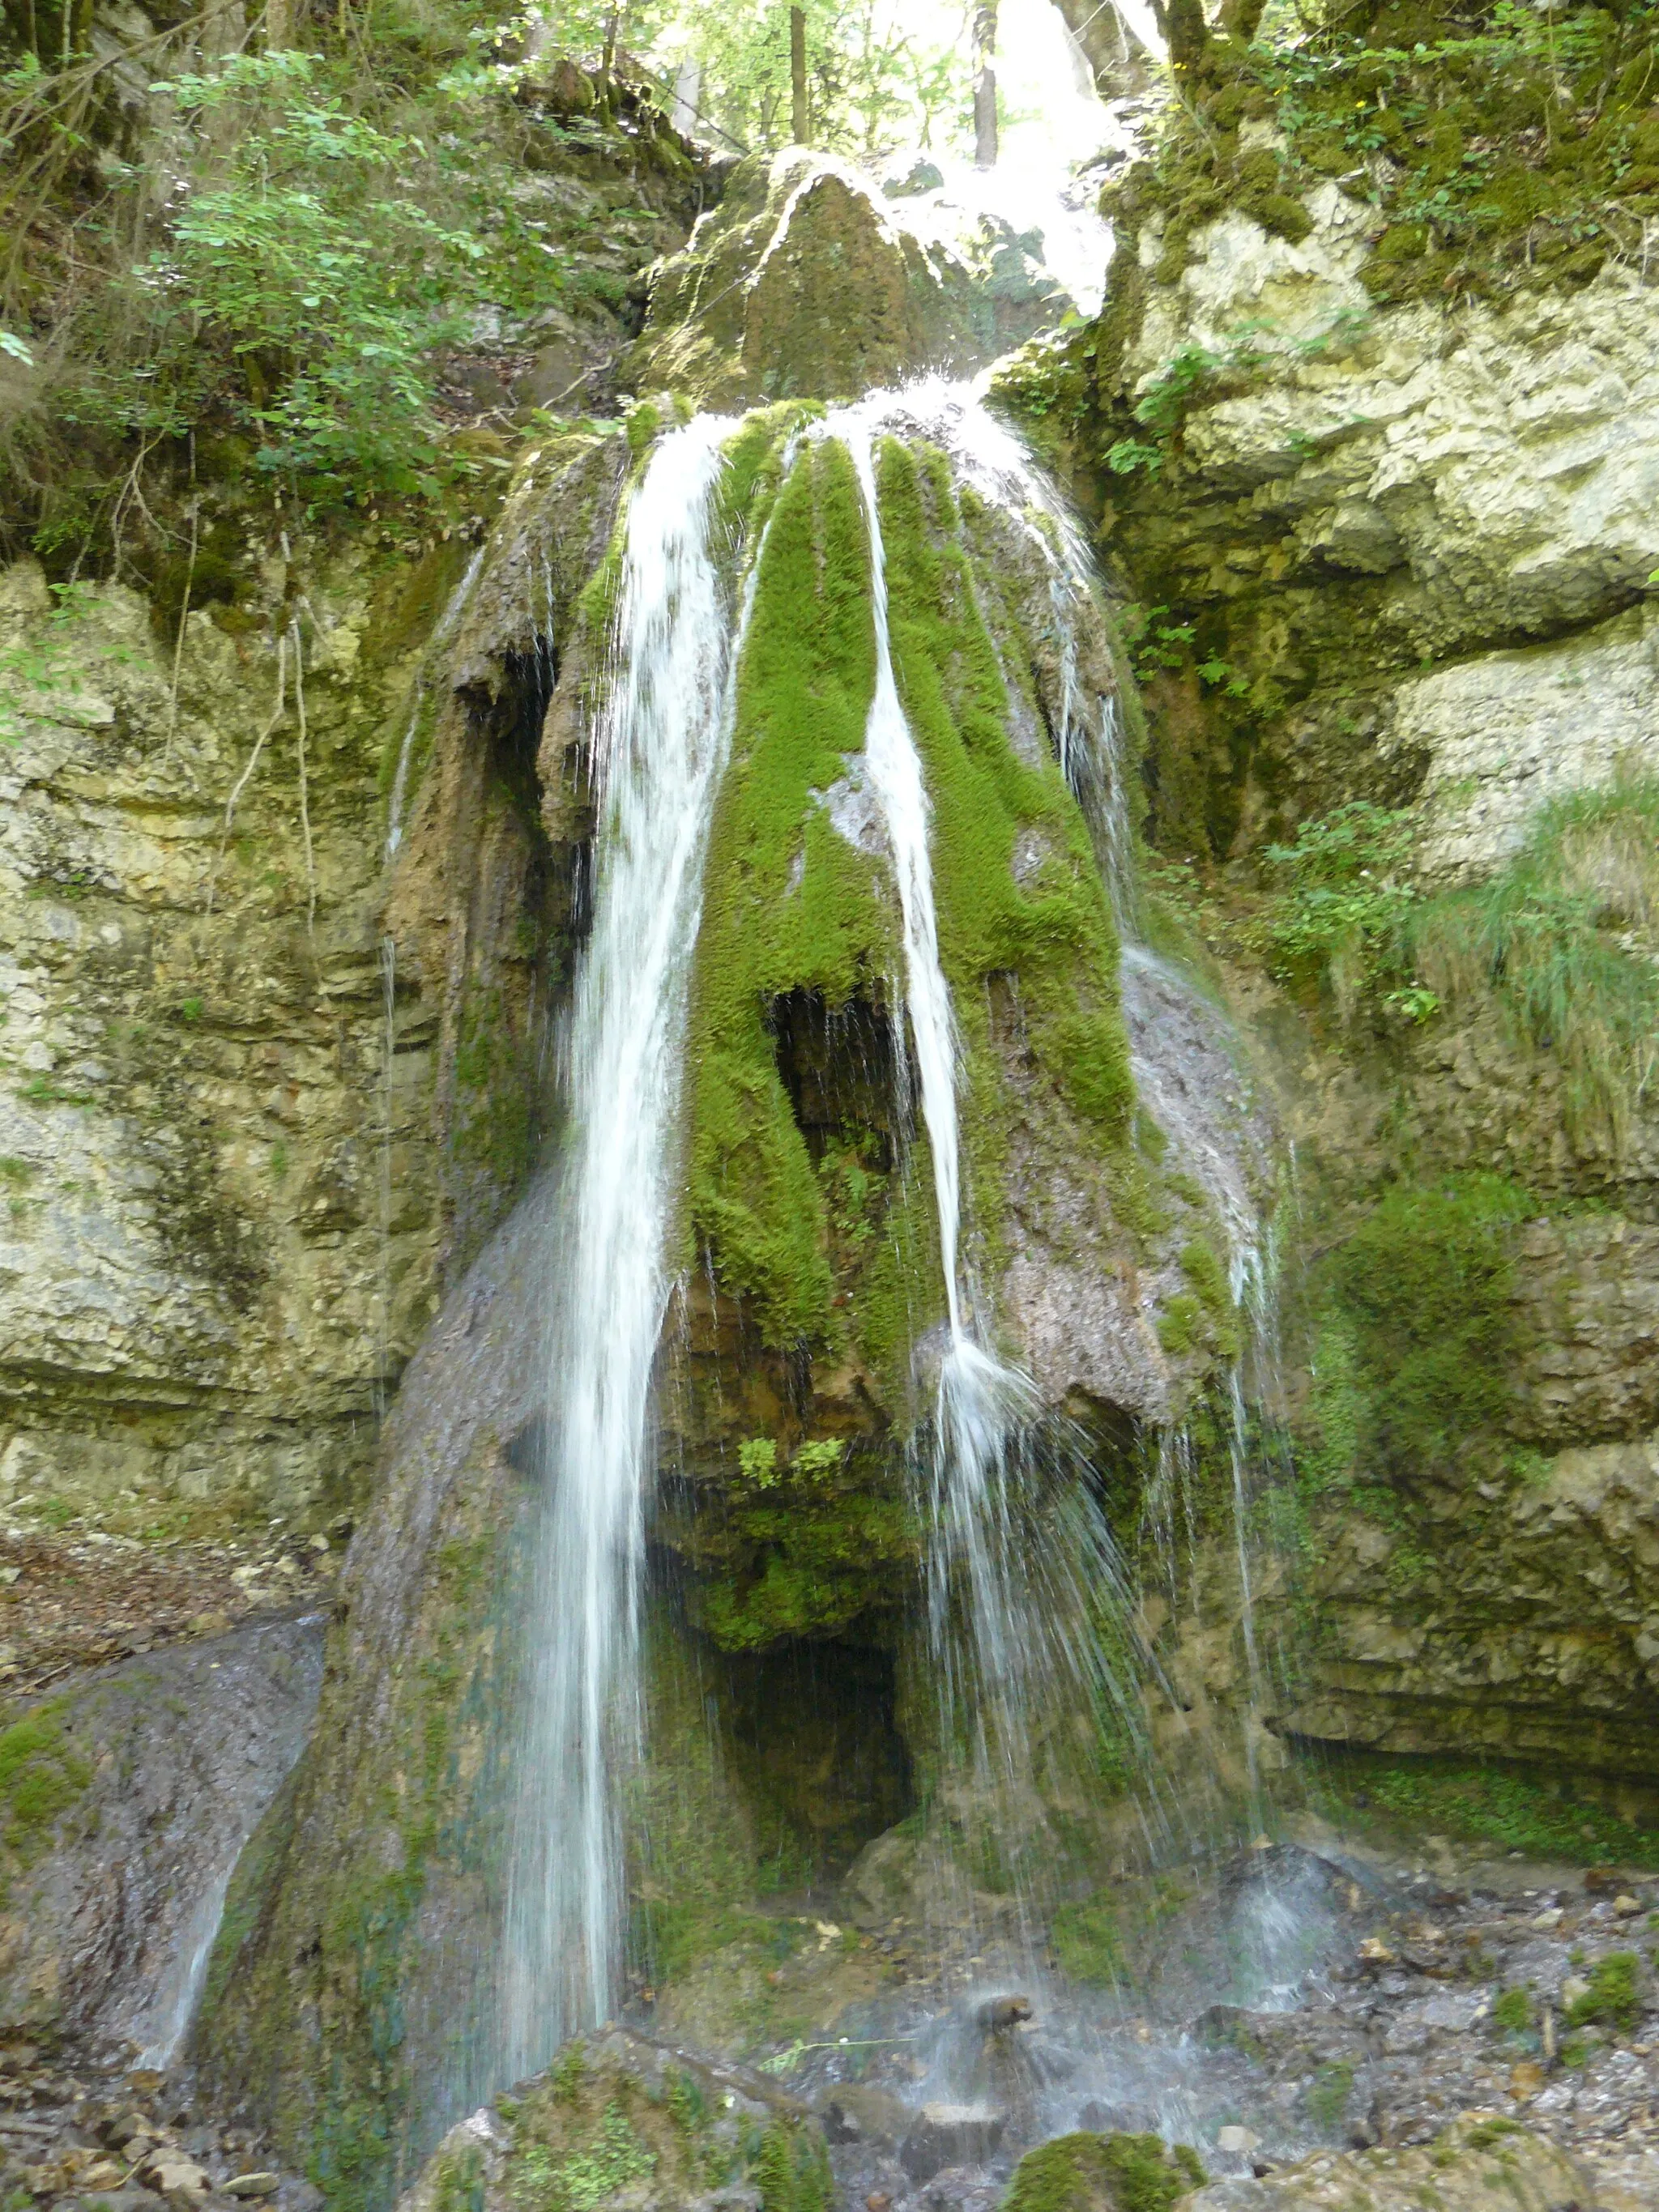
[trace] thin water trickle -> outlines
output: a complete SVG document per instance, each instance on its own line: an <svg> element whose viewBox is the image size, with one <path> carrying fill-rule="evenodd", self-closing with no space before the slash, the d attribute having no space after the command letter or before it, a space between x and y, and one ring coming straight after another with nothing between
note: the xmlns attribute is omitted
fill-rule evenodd
<svg viewBox="0 0 1659 2212"><path fill-rule="evenodd" d="M690 969L701 913L703 864L714 797L729 748L734 614L713 546L712 505L732 421L704 416L663 438L629 508L617 623L615 682L596 739L600 827L593 927L577 982L568 1047L572 1127L556 1246L547 1257L552 1306L544 1490L535 1564L529 1673L510 1849L498 2078L509 2081L541 2065L564 2037L613 2011L623 1906L616 1783L639 1737L638 1611L651 1370L670 1287L665 1253L679 1166L676 1145Z"/></svg>
<svg viewBox="0 0 1659 2212"><path fill-rule="evenodd" d="M381 1117L378 1192L377 1351L374 1395L376 1419L384 1419L386 1407L391 1358L391 1300L390 1256L392 1190L392 1159L394 1118L393 1092L397 940L388 933L382 934L380 948L383 1005Z"/></svg>
<svg viewBox="0 0 1659 2212"><path fill-rule="evenodd" d="M483 564L485 548L477 548L445 606L416 677L410 712L398 758L388 805L388 825L384 856L388 862L396 857L403 841L408 779L427 689L427 669L431 661L453 639Z"/></svg>
<svg viewBox="0 0 1659 2212"><path fill-rule="evenodd" d="M1126 1602L1116 1550L1094 1501L1074 1483L1045 1544L1036 1542L1030 1515L1045 1474L1084 1454L1063 1422L1048 1421L1032 1380L987 1345L979 1298L963 1264L961 1144L957 1091L960 1055L949 986L940 962L930 838L931 811L921 759L899 696L891 653L888 581L874 456L878 434L920 431L952 453L961 473L1018 514L1037 504L1060 532L1071 526L1014 441L961 386L933 380L832 412L819 433L846 446L860 489L869 536L876 684L865 732L864 770L880 814L898 888L904 950L899 1058L913 1057L933 1175L946 1313L931 1419L916 1450L929 1534L926 1567L930 1640L943 1741L966 1741L980 1785L1030 1795L1031 1723L1045 1692L1065 1682L1081 1703L1135 1726L1127 1685L1117 1679L1088 1626L1093 1606ZM1085 588L1081 570L1066 570L1066 588ZM1051 558L1053 541L1032 531Z"/></svg>

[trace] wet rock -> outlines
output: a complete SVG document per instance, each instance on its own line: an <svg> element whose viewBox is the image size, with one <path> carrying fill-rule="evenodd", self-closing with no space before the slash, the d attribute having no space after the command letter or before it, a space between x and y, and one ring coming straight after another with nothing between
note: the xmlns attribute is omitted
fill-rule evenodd
<svg viewBox="0 0 1659 2212"><path fill-rule="evenodd" d="M1472 2117L1449 2127L1431 2147L1323 2154L1267 2175L1216 2182L1186 2198L1182 2212L1326 2212L1338 2205L1345 2212L1420 2212L1425 2204L1451 2212L1592 2212L1596 2201L1591 2179L1582 2166L1558 2147L1499 2117Z"/></svg>
<svg viewBox="0 0 1659 2212"><path fill-rule="evenodd" d="M990 1998L979 2008L978 2023L988 2031L1001 2032L1029 2021L1032 2019L1033 2008L1030 1999L1023 1996L1012 1995Z"/></svg>
<svg viewBox="0 0 1659 2212"><path fill-rule="evenodd" d="M840 2085L822 2106L826 2135L832 2142L866 2142L873 2145L890 2148L902 2141L915 2114L896 2096L874 2084L854 2083Z"/></svg>
<svg viewBox="0 0 1659 2212"><path fill-rule="evenodd" d="M944 2167L919 2187L911 2201L917 2212L993 2212L1002 2195L1001 2186L978 2165L965 2165Z"/></svg>
<svg viewBox="0 0 1659 2212"><path fill-rule="evenodd" d="M1006 2123L1006 2112L988 2105L924 2104L905 2136L899 2151L900 2163L915 2183L924 2182L944 2168L982 2164L998 2149Z"/></svg>
<svg viewBox="0 0 1659 2212"><path fill-rule="evenodd" d="M122 2037L169 2057L189 2014L228 1878L242 1847L301 1750L314 1712L322 1673L323 1618L318 1614L252 1625L213 1642L173 1648L105 1669L33 1705L20 1723L26 1755L11 1789L22 1805L28 1784L54 1808L53 1818L26 1827L15 1818L0 1851L9 1861L5 1911L0 1917L0 2016L13 2023L88 2037ZM121 2148L154 2139L155 2124L134 2110L115 2115L101 2140Z"/></svg>
<svg viewBox="0 0 1659 2212"><path fill-rule="evenodd" d="M222 2185L223 2192L237 2198L252 2200L276 2195L280 2185L280 2177L275 2172L257 2171L235 2175Z"/></svg>

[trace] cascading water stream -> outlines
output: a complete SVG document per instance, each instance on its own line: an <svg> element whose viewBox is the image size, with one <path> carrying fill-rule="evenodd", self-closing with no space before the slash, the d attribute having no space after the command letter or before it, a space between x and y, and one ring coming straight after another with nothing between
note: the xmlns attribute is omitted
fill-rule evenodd
<svg viewBox="0 0 1659 2212"><path fill-rule="evenodd" d="M899 698L891 653L886 563L874 463L874 430L892 402L885 394L830 417L824 431L844 444L853 461L868 520L876 685L866 727L865 762L891 854L902 918L903 999L932 1163L946 1307L946 1339L939 1365L930 1467L934 1541L929 1574L933 1642L947 1701L965 1697L946 1620L953 1569L967 1575L977 1686L1007 1685L1013 1660L1006 1572L1008 1455L1017 1429L1037 1410L1030 1379L1000 1362L975 1340L960 1272L961 1169L957 1087L959 1053L949 988L940 962L929 836L930 811L920 757ZM1004 1714L994 1732L1004 1765L1012 1759L1018 1735ZM983 1755L986 1713L976 1714L975 1740Z"/></svg>
<svg viewBox="0 0 1659 2212"><path fill-rule="evenodd" d="M677 1133L689 991L712 807L729 748L733 613L712 544L713 501L732 422L704 416L663 438L629 511L616 633L618 665L596 744L601 826L593 928L576 988L570 1042L571 1135L551 1261L550 1403L532 1616L532 1650L512 1831L498 2079L511 2080L543 2063L564 2036L612 2011L623 1905L616 1782L638 1732L637 1621L651 1369L670 1287L665 1254L678 1177Z"/></svg>
<svg viewBox="0 0 1659 2212"><path fill-rule="evenodd" d="M930 1637L943 1742L966 1738L979 1784L1030 1796L1030 1720L1045 1692L1066 1683L1073 1705L1092 1703L1135 1727L1129 1694L1087 1632L1091 1609L1105 1593L1121 1606L1126 1592L1116 1551L1095 1502L1074 1486L1048 1556L1032 1557L1032 1531L1018 1525L1040 1462L1078 1455L1060 1422L1039 1443L1040 1398L1030 1377L986 1346L974 1287L962 1261L962 1170L957 1091L960 1055L951 995L940 958L927 798L922 763L899 696L892 654L887 569L876 475L875 438L884 430L921 430L948 448L963 475L1006 503L1014 482L1063 520L1014 441L959 386L933 380L832 412L817 432L846 446L861 491L869 544L876 684L865 730L864 769L886 837L900 900L902 955L901 1060L906 1025L931 1159L946 1312L930 1426L920 1441L919 1462L929 1536L926 1564Z"/></svg>

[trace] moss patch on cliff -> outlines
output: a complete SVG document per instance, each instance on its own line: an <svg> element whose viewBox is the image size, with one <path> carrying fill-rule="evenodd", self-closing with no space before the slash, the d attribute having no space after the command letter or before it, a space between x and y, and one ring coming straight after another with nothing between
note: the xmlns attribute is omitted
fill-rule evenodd
<svg viewBox="0 0 1659 2212"><path fill-rule="evenodd" d="M925 1139L912 1135L907 1174L892 1176L911 1102L898 1096L893 979L902 972L896 901L859 761L874 678L866 526L849 459L835 441L813 442L798 460L770 517L738 682L734 751L714 822L693 1002L690 1226L726 1290L746 1300L768 1343L856 1344L873 1366L888 1366L944 1298L937 1273ZM878 492L887 551L895 673L929 787L939 949L965 1053L962 1111L969 1220L983 1252L996 1251L1009 1103L992 1044L988 989L997 977L1018 989L1030 1054L1088 1141L1104 1156L1122 1147L1132 1092L1116 986L1116 940L1085 824L1055 764L1027 765L1009 743L1007 687L977 603L969 555L944 462L888 441L879 455ZM841 1024L829 1059L863 1057L858 1072L809 1064L802 1042L809 1027Z"/></svg>
<svg viewBox="0 0 1659 2212"><path fill-rule="evenodd" d="M1585 283L1608 257L1638 252L1644 222L1659 207L1659 126L1653 104L1659 69L1653 10L1584 8L1561 20L1511 6L1481 14L1406 1L1290 41L1218 42L1185 100L1170 105L1156 153L1115 188L1114 211L1137 228L1152 213L1160 218L1159 282L1179 280L1194 231L1234 208L1292 241L1310 228L1305 197L1325 179L1378 208L1386 223L1362 279L1378 300L1494 293L1514 282Z"/></svg>
<svg viewBox="0 0 1659 2212"><path fill-rule="evenodd" d="M881 453L878 481L887 560L894 665L898 688L925 769L933 807L933 854L941 964L951 984L968 1067L963 1115L975 1229L989 1241L1000 1227L1000 1127L1005 1110L991 1049L988 987L994 975L1016 977L1031 1052L1085 1135L1104 1153L1120 1148L1127 1135L1133 1091L1117 990L1117 941L1086 825L1055 763L1030 766L1018 756L1007 735L1007 689L983 619L944 457L924 460L895 441ZM1030 855L1016 874L1016 840Z"/></svg>
<svg viewBox="0 0 1659 2212"><path fill-rule="evenodd" d="M1326 1306L1315 1346L1313 1406L1319 1435L1310 1441L1309 1473L1315 1481L1334 1481L1365 1473L1404 1480L1445 1470L1473 1441L1493 1438L1508 1404L1514 1355L1515 1231L1537 1207L1529 1193L1500 1176L1469 1171L1422 1183L1406 1182L1388 1191L1325 1263Z"/></svg>
<svg viewBox="0 0 1659 2212"><path fill-rule="evenodd" d="M1314 1797L1346 1822L1362 1823L1366 1818L1395 1823L1414 1836L1434 1831L1537 1858L1659 1869L1659 1832L1632 1822L1586 1797L1571 1776L1550 1776L1517 1766L1475 1766L1442 1759L1386 1759L1351 1753L1325 1765L1311 1784Z"/></svg>
<svg viewBox="0 0 1659 2212"><path fill-rule="evenodd" d="M77 1802L91 1780L91 1767L67 1739L68 1705L62 1700L41 1705L0 1734L0 1905L7 1900L11 1876L31 1867L47 1849L58 1820Z"/></svg>

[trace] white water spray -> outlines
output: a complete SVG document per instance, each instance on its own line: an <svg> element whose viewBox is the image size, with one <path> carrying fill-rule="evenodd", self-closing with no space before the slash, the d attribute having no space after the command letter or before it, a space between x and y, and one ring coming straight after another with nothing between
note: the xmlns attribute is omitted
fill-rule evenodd
<svg viewBox="0 0 1659 2212"><path fill-rule="evenodd" d="M543 2063L564 2037L611 2014L623 1917L617 1783L639 1735L638 1610L651 1367L670 1289L664 1254L679 1168L676 1146L690 970L701 915L702 872L713 805L729 750L732 615L710 544L713 499L732 422L703 416L662 440L629 509L617 628L618 664L594 763L601 807L594 925L576 988L570 1048L573 1129L560 1208L544 1499L531 1624L536 1641L519 1763L507 1905L507 1959L497 2078L510 2081Z"/></svg>

